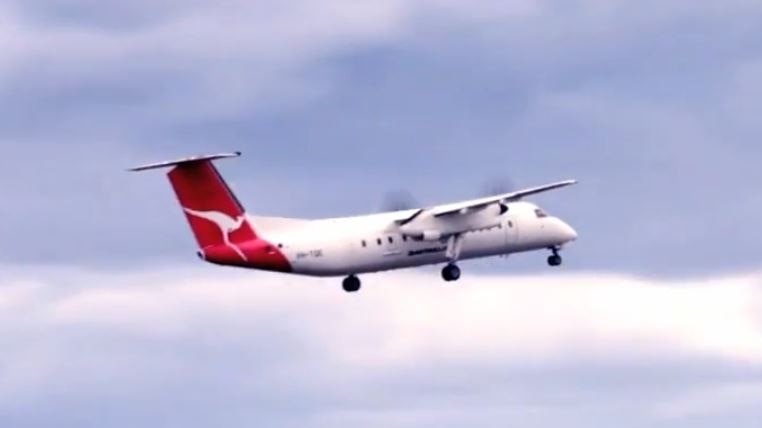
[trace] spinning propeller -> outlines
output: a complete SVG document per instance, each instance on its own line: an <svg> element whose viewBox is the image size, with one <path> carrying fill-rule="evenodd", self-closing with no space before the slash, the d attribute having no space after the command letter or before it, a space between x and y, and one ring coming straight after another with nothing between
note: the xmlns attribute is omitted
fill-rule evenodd
<svg viewBox="0 0 762 428"><path fill-rule="evenodd" d="M395 211L400 211L419 208L423 207L411 191L404 189L397 189L399 190L390 191L385 194L380 209L381 212ZM486 181L482 187L482 191L474 197L480 197L497 195L511 192L516 188L510 179L503 177L498 177Z"/></svg>

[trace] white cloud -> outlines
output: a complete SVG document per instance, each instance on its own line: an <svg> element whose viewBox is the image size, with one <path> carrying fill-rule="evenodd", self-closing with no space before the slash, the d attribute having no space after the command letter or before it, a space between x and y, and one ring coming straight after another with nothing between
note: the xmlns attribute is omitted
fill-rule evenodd
<svg viewBox="0 0 762 428"><path fill-rule="evenodd" d="M533 367L533 371L553 373L559 366L572 365L594 373L599 367L617 367L625 381L633 367L684 364L711 361L742 367L762 367L762 334L760 274L673 282L600 274L525 276L467 276L457 285L444 285L433 271L391 273L366 276L364 289L356 296L342 293L338 280L301 278L211 268L114 274L52 271L5 280L0 290L0 318L4 352L0 360L0 411L43 403L65 384L70 397L112 396L114 387L128 397L154 394L173 383L209 382L211 369L232 395L254 394L249 378L259 379L257 385L277 385L279 397L301 397L309 391L376 388L414 368L424 384L445 382L456 390L473 386L463 372L429 379L424 370L447 363L478 367ZM717 414L753 403L762 404L756 387L736 387L737 380L713 378L683 386L669 385L632 405L661 420L673 420L703 412L707 392L721 387L723 401L711 410ZM330 407L320 418L347 413L360 418L384 411ZM261 365L229 365L231 357L262 360ZM391 420L401 404L392 397L385 401ZM496 379L489 390L500 391L500 382ZM295 376L302 376L301 383L288 382Z"/></svg>
<svg viewBox="0 0 762 428"><path fill-rule="evenodd" d="M51 297L57 281L52 279L39 286L25 281L0 289L0 304L26 315L38 307L39 321L49 325L83 325L141 335L175 336L192 333L194 324L211 319L235 329L258 328L260 320L285 314L305 321L299 334L320 336L326 353L334 357L372 364L423 359L434 351L476 359L486 356L516 360L537 359L552 360L575 356L584 358L653 357L670 353L762 364L762 327L757 310L762 294L759 275L751 275L676 283L623 276L590 274L534 276L471 276L455 287L443 287L436 274L396 273L368 276L362 293L357 296L343 295L337 281L243 273L208 273L188 278L181 271L118 276L91 276L81 288Z"/></svg>

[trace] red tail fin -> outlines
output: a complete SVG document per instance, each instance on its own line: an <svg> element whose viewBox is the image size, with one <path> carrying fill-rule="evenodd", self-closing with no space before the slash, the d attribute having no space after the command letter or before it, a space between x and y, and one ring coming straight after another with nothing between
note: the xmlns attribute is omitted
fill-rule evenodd
<svg viewBox="0 0 762 428"><path fill-rule="evenodd" d="M246 218L245 210L224 181L213 164L213 160L241 156L240 152L199 156L139 166L130 170L141 171L167 167L174 168L167 174L201 249L199 253L205 260L213 263L284 272L290 272L292 268L287 257L267 241L259 238Z"/></svg>
<svg viewBox="0 0 762 428"><path fill-rule="evenodd" d="M167 174L201 249L212 245L238 243L256 239L257 235L247 220L244 208L227 185L211 161L206 159L189 162L180 163Z"/></svg>

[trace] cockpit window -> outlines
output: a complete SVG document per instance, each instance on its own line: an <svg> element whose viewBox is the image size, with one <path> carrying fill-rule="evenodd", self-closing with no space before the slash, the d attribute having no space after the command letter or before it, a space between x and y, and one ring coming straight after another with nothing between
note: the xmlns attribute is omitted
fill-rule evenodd
<svg viewBox="0 0 762 428"><path fill-rule="evenodd" d="M548 214L541 209L539 208L535 209L536 218L543 218L548 217Z"/></svg>

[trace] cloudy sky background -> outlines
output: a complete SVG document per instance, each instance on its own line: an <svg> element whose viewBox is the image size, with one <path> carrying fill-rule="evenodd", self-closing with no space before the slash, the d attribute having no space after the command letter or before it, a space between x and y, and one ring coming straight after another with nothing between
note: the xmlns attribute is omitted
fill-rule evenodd
<svg viewBox="0 0 762 428"><path fill-rule="evenodd" d="M375 426L537 426L612 424L636 427L759 426L762 401L761 199L759 195L762 124L762 5L751 0L717 2L592 0L562 1L323 1L319 2L183 1L6 0L0 4L0 193L0 264L0 426L25 426ZM251 212L305 217L338 216L378 210L387 192L405 189L427 204L480 195L489 182L507 180L519 187L565 178L580 178L580 186L537 198L548 210L569 220L581 232L561 272L548 274L542 254L466 264L466 278L457 287L441 286L435 268L367 277L363 293L348 300L334 280L311 280L198 266L192 241L161 173L126 174L126 166L183 155L242 149L246 157L220 166Z"/></svg>

